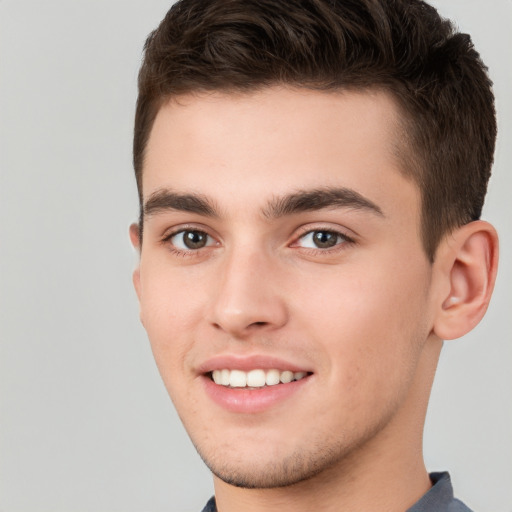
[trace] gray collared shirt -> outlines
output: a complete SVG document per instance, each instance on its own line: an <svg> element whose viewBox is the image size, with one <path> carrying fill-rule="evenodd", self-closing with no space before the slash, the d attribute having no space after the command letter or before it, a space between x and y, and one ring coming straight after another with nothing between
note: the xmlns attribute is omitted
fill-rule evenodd
<svg viewBox="0 0 512 512"><path fill-rule="evenodd" d="M418 502L405 512L471 512L471 510L460 501L454 498L450 475L446 472L431 473L430 476L433 486ZM217 512L214 496L212 497L202 512Z"/></svg>
<svg viewBox="0 0 512 512"><path fill-rule="evenodd" d="M430 473L430 478L433 484L431 488L417 503L407 510L407 512L472 512L469 508L460 501L454 498L453 490L450 477L447 472Z"/></svg>

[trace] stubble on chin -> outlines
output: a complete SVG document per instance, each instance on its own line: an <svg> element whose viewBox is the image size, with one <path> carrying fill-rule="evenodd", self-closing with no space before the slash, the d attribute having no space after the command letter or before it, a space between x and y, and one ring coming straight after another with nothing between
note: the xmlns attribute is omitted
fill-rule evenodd
<svg viewBox="0 0 512 512"><path fill-rule="evenodd" d="M275 456L267 455L265 461L260 453L253 461L249 458L242 460L240 453L236 454L236 446L215 449L213 453L207 454L196 445L196 449L202 459L213 475L228 484L239 488L250 489L272 489L293 486L312 479L321 474L337 468L335 472L341 469L346 459L348 463L349 455L360 443L346 445L341 436L336 441L326 445L325 438L312 439L304 446L297 448L287 455L280 454Z"/></svg>
<svg viewBox="0 0 512 512"><path fill-rule="evenodd" d="M230 485L241 488L250 489L271 489L291 486L312 478L328 468L334 465L337 458L334 454L316 454L315 458L302 452L296 452L282 459L260 464L253 464L249 459L243 463L231 464L219 461L215 457L214 461L202 459L215 476Z"/></svg>
<svg viewBox="0 0 512 512"><path fill-rule="evenodd" d="M393 417L394 407L390 407L385 415L364 429L350 432L339 432L331 437L319 434L309 436L307 440L285 450L285 443L273 449L263 445L254 448L254 456L244 455L242 450L237 450L236 443L227 443L210 448L200 446L192 439L198 453L213 475L229 485L246 489L274 489L292 486L313 480L321 474L324 482L333 478L352 478L357 462L372 442L386 427Z"/></svg>

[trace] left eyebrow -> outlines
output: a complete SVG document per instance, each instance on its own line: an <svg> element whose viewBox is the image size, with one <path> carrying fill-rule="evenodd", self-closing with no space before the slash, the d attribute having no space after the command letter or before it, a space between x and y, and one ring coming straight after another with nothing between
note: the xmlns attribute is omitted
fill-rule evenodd
<svg viewBox="0 0 512 512"><path fill-rule="evenodd" d="M301 191L283 196L274 198L263 211L263 215L270 219L310 211L334 208L346 208L367 211L379 216L384 217L383 212L379 206L359 193L349 188L333 188L330 187L311 190Z"/></svg>

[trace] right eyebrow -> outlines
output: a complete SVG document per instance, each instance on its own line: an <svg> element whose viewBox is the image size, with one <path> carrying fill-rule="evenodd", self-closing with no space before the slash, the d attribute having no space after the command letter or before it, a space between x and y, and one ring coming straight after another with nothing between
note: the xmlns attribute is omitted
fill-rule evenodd
<svg viewBox="0 0 512 512"><path fill-rule="evenodd" d="M145 203L143 211L145 216L149 216L166 211L179 211L199 214L205 216L218 218L219 215L215 206L208 198L199 194L180 194L167 189L159 189L151 194Z"/></svg>

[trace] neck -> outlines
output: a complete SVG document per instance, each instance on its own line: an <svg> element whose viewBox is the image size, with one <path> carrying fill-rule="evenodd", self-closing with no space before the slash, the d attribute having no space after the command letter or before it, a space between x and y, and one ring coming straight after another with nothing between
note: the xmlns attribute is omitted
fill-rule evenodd
<svg viewBox="0 0 512 512"><path fill-rule="evenodd" d="M442 342L438 340L430 340L425 349L428 353L420 360L416 379L404 403L391 420L371 439L351 452L334 466L329 468L312 478L287 487L268 489L245 489L232 486L215 477L214 482L218 512L254 512L264 510L268 512L303 512L320 509L324 512L347 510L384 511L391 512L407 510L432 486L424 464L422 448L423 428L430 390Z"/></svg>

